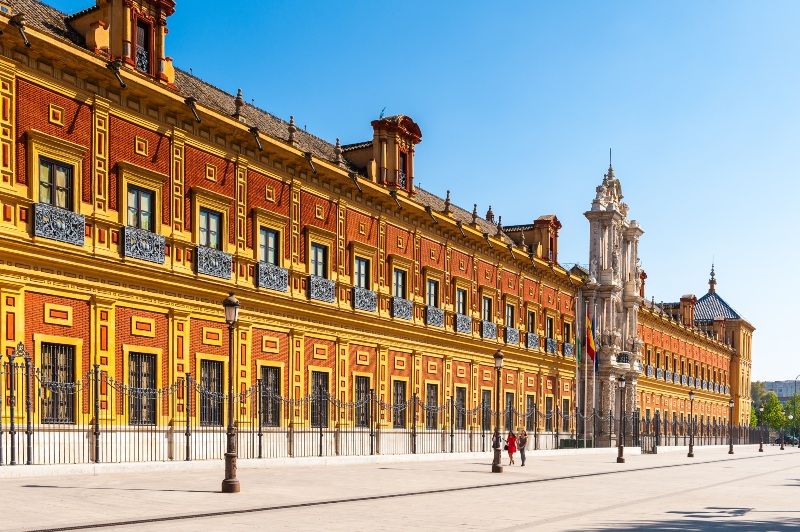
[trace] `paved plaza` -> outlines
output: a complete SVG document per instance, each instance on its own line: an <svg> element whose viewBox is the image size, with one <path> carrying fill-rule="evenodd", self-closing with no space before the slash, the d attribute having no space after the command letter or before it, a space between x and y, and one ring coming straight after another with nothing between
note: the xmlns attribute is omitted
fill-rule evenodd
<svg viewBox="0 0 800 532"><path fill-rule="evenodd" d="M491 474L488 461L482 459L311 466L286 465L239 469L242 491L238 496L218 493L223 468L180 471L110 473L93 476L54 476L0 479L0 500L4 509L0 528L12 530L92 528L166 530L241 530L259 528L274 530L623 530L786 530L800 526L800 451L767 446L764 453L757 453L757 446L742 446L730 457L724 448L697 448L693 461L680 452L629 456L626 464L616 464L614 449L602 454L540 455L529 458L527 467L509 466L502 475Z"/></svg>

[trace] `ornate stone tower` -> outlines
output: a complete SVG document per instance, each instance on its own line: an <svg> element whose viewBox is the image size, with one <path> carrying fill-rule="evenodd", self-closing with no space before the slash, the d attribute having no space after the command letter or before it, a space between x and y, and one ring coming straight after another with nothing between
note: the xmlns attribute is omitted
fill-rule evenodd
<svg viewBox="0 0 800 532"><path fill-rule="evenodd" d="M613 167L609 164L608 172L604 177L601 185L597 187L591 210L585 213L590 225L589 277L585 291L589 317L594 318L595 340L599 362L596 379L591 370L587 376L586 412L590 414L595 407L601 416L607 416L611 412L615 420L619 418L619 409L623 400L628 414L636 410L636 386L641 367L641 350L643 343L638 337L637 315L641 299L640 290L642 278L638 257L638 241L643 232L635 220L628 220L628 205L624 204L620 181L615 177ZM623 392L619 387L618 379L625 377L626 385ZM608 432L609 423L602 423L604 432Z"/></svg>

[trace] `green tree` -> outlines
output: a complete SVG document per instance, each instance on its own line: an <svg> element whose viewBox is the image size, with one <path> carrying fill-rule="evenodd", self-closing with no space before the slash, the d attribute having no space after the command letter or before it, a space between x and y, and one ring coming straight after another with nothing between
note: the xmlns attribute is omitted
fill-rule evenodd
<svg viewBox="0 0 800 532"><path fill-rule="evenodd" d="M760 381L751 381L751 392L752 404L757 408L763 405L768 395L768 393L765 388L765 383Z"/></svg>
<svg viewBox="0 0 800 532"><path fill-rule="evenodd" d="M787 417L791 414L795 418L790 421L787 420L787 430L791 431L790 433L794 435L798 435L798 428L800 428L800 406L800 393L788 400L784 407L784 411Z"/></svg>
<svg viewBox="0 0 800 532"><path fill-rule="evenodd" d="M779 430L783 427L786 420L784 414L783 407L774 392L769 392L763 404L764 408L762 415L762 420L765 425L772 429Z"/></svg>
<svg viewBox="0 0 800 532"><path fill-rule="evenodd" d="M759 426L760 422L760 421L758 417L758 413L754 404L751 404L750 419L750 425L751 427L755 427Z"/></svg>

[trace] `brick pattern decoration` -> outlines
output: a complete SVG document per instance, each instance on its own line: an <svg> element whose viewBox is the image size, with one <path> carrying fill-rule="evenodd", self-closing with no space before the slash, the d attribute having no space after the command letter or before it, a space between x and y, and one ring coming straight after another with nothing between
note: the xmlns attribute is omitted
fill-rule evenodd
<svg viewBox="0 0 800 532"><path fill-rule="evenodd" d="M185 218L184 222L186 231L191 231L193 227L194 207L193 209L191 187L197 187L217 193L230 198L231 202L228 211L228 225L227 229L230 244L235 243L235 222L236 218L235 205L235 192L236 180L234 163L225 159L196 148L187 144L185 148L185 192L184 206ZM208 165L216 169L214 180L206 178Z"/></svg>
<svg viewBox="0 0 800 532"><path fill-rule="evenodd" d="M307 367L312 366L327 368L332 370L329 380L329 392L333 393L337 389L336 382L337 373L336 362L337 355L335 342L334 341L306 336L304 344L304 358L306 367L302 369L305 386L303 391L303 395L312 394L310 376Z"/></svg>
<svg viewBox="0 0 800 532"><path fill-rule="evenodd" d="M477 280L477 285L494 289L497 285L497 269L494 265L479 259L477 262L478 275ZM497 308L497 303L495 303L495 308Z"/></svg>
<svg viewBox="0 0 800 532"><path fill-rule="evenodd" d="M82 189L81 193L82 201L91 203L91 167L92 112L90 105L67 98L25 80L17 79L17 115L16 162L17 184L28 184L28 152L26 132L30 129L35 129L47 134L87 147L83 162ZM50 104L54 104L64 110L63 126L50 123Z"/></svg>
<svg viewBox="0 0 800 532"><path fill-rule="evenodd" d="M308 226L317 227L327 231L335 235L337 230L336 226L337 222L337 209L335 203L316 195L301 190L300 197L300 208L301 242L299 251L300 261L303 265L306 261L306 252L308 244L306 231L301 230ZM336 242L334 241L328 255L330 263L329 266L332 273L338 268Z"/></svg>
<svg viewBox="0 0 800 532"><path fill-rule="evenodd" d="M225 356L227 361L228 352L229 336L227 326L223 323L200 319L191 319L190 326L189 359L189 371L196 382L199 378L199 367L197 367L197 362L196 353L200 353ZM218 346L210 345L203 343L203 327L222 330L222 345Z"/></svg>
<svg viewBox="0 0 800 532"><path fill-rule="evenodd" d="M41 367L40 353L34 351L34 334L41 334L74 338L79 338L83 340L83 353L76 353L76 361L80 361L80 368L75 369L80 373L86 373L91 367L90 316L90 306L88 301L69 299L64 297L30 292L25 293L25 342L30 349L33 357L35 366ZM45 304L53 304L72 308L72 326L67 326L44 323Z"/></svg>
<svg viewBox="0 0 800 532"><path fill-rule="evenodd" d="M253 384L261 377L258 367L258 362L266 360L284 363L281 373L281 394L284 396L289 396L289 337L287 333L267 330L259 328L253 328L251 336L251 372Z"/></svg>
<svg viewBox="0 0 800 532"><path fill-rule="evenodd" d="M445 261L444 244L425 238L421 238L420 241L421 252L420 257L420 267L431 267L441 271L445 271ZM441 292L443 287L439 287Z"/></svg>
<svg viewBox="0 0 800 532"><path fill-rule="evenodd" d="M170 383L169 358L169 323L167 315L148 311L123 307L117 307L115 312L116 318L116 358L114 379L119 382L129 383L129 376L124 374L125 365L123 345L140 346L160 349L162 353L159 369L163 387ZM147 321L152 320L155 329L153 337L137 335L131 329L133 317L143 318ZM164 395L161 406L161 415L169 415L169 397ZM116 394L118 403L124 399L123 394ZM123 405L117 404L118 412Z"/></svg>
<svg viewBox="0 0 800 532"><path fill-rule="evenodd" d="M253 242L254 231L253 226L254 219L250 214L253 208L260 208L287 217L287 223L283 230L283 253L285 258L290 258L290 247L291 237L288 222L291 199L289 185L277 179L265 175L252 169L248 169L247 184L247 215L246 238L247 245L251 248L258 246L258 242Z"/></svg>

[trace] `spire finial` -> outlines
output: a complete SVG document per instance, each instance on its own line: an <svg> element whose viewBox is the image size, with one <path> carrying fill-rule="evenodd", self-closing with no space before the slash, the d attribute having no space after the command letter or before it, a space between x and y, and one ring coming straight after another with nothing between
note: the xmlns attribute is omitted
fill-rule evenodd
<svg viewBox="0 0 800 532"><path fill-rule="evenodd" d="M290 121L288 126L288 130L289 136L288 141L291 145L295 143L295 134L297 130L297 129L293 115L290 116Z"/></svg>
<svg viewBox="0 0 800 532"><path fill-rule="evenodd" d="M525 230L521 231L521 244L520 242L521 247L525 249L527 252L527 246L525 238Z"/></svg>
<svg viewBox="0 0 800 532"><path fill-rule="evenodd" d="M473 210L472 213L472 224L475 225L477 224L478 213L477 212L477 204L474 204Z"/></svg>
<svg viewBox="0 0 800 532"><path fill-rule="evenodd" d="M614 178L614 172L612 162L612 151L610 147L609 150L609 160L608 175L607 173L608 178L613 180Z"/></svg>
<svg viewBox="0 0 800 532"><path fill-rule="evenodd" d="M343 162L342 157L343 150L340 143L340 139L336 137L336 142L334 147L335 157L335 161L337 164L341 164Z"/></svg>
<svg viewBox="0 0 800 532"><path fill-rule="evenodd" d="M714 264L712 261L712 266L710 274L709 285L709 293L715 293L715 286L717 282L715 278L715 269Z"/></svg>
<svg viewBox="0 0 800 532"><path fill-rule="evenodd" d="M493 223L494 223L494 214L490 205L488 211L487 209L486 217L485 217L488 222Z"/></svg>
<svg viewBox="0 0 800 532"><path fill-rule="evenodd" d="M242 90L240 87L237 91L237 94L234 101L235 106L235 110L234 117L239 119L241 115L241 111L244 105L243 94Z"/></svg>
<svg viewBox="0 0 800 532"><path fill-rule="evenodd" d="M450 214L451 210L450 190L447 190L445 202L444 200L444 213L446 214Z"/></svg>
<svg viewBox="0 0 800 532"><path fill-rule="evenodd" d="M499 216L498 218L497 229L497 235L500 235L503 231L502 220L502 216Z"/></svg>

